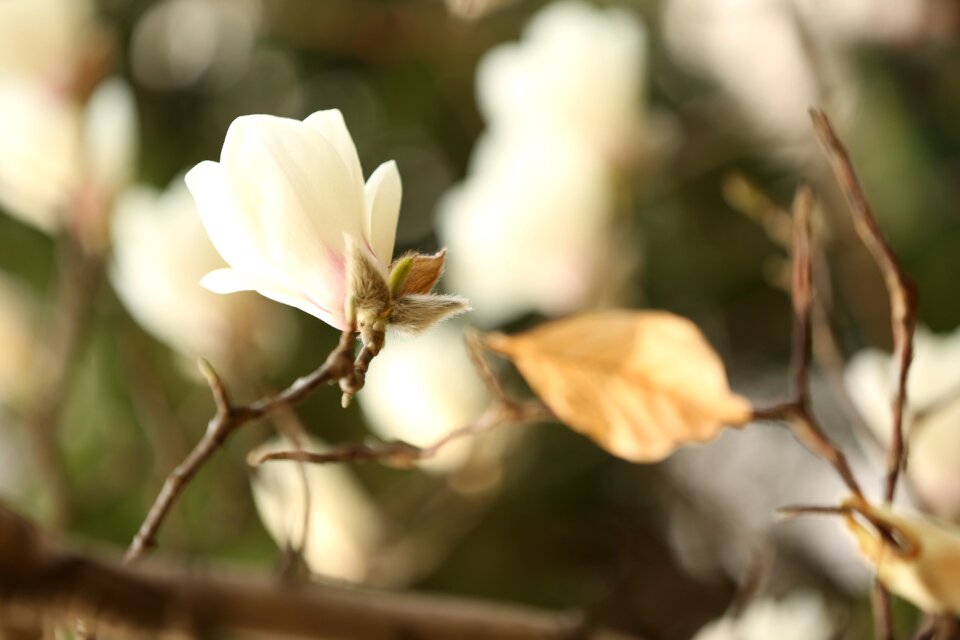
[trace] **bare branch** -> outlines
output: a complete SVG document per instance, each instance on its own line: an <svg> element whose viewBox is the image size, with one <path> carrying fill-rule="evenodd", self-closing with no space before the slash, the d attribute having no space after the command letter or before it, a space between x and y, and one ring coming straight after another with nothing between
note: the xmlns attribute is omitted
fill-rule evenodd
<svg viewBox="0 0 960 640"><path fill-rule="evenodd" d="M357 444L342 445L326 452L280 451L266 453L250 460L251 464L258 465L265 462L285 460L321 464L344 462L367 462L374 461L397 467L410 467L416 462L434 456L449 443L464 437L486 432L505 424L520 425L550 419L553 415L546 406L537 401L506 404L495 400L476 420L450 432L429 446L419 448L402 441L391 441L375 445Z"/></svg>
<svg viewBox="0 0 960 640"><path fill-rule="evenodd" d="M859 236L872 255L883 276L890 300L892 329L899 368L896 391L892 402L893 422L893 432L887 458L887 472L884 485L884 500L889 503L895 496L897 481L905 462L905 443L903 421L907 390L906 382L912 358L913 336L916 323L916 293L913 285L906 276L895 254L883 235L861 186L848 153L824 112L815 109L811 111L814 128L828 156L831 166L850 207L855 227Z"/></svg>
<svg viewBox="0 0 960 640"><path fill-rule="evenodd" d="M159 570L146 566L128 567L59 549L45 540L30 523L0 504L0 616L6 625L39 626L54 620L83 617L95 632L119 631L127 638L137 632L154 637L205 637L212 634L250 632L306 638L335 637L344 640L391 640L404 637L432 640L455 638L462 640L567 640L574 638L598 640L629 640L630 635L586 626L583 614L552 612L529 607L492 603L431 594L403 594L315 584L292 585L254 576L209 576L196 570Z"/></svg>
<svg viewBox="0 0 960 640"><path fill-rule="evenodd" d="M812 190L804 184L797 191L794 199L793 208L794 225L792 251L792 285L791 296L794 316L793 353L793 382L796 402L809 407L810 399L811 323L812 285L811 219L813 202Z"/></svg>
<svg viewBox="0 0 960 640"><path fill-rule="evenodd" d="M355 335L354 330L343 331L337 347L327 358L323 365L311 373L294 381L289 387L277 394L266 396L246 406L233 406L226 388L221 379L208 363L201 361L200 368L210 387L217 409L215 416L210 419L206 432L184 461L171 472L129 547L125 559L128 563L137 560L155 545L157 534L173 506L194 476L219 449L233 432L242 425L264 416L280 407L294 405L304 400L323 384L336 382L347 376L356 375L352 358ZM369 360L365 360L364 367L369 364Z"/></svg>

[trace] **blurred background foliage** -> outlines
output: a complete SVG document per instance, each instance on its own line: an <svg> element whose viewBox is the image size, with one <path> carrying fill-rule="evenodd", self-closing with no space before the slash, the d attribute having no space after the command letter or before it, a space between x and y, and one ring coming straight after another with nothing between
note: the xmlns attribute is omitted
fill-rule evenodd
<svg viewBox="0 0 960 640"><path fill-rule="evenodd" d="M688 638L705 622L722 614L760 556L776 595L801 587L822 592L849 638L865 632L865 578L836 578L854 559L819 554L818 544L786 540L776 532L794 524L743 525L743 516L698 494L695 480L679 483L671 465L635 466L605 454L584 438L556 425L543 425L495 448L500 456L481 490L465 490L444 473L359 464L352 468L387 525L374 551L373 582L584 610L586 615L655 638ZM492 47L523 38L524 25L549 2L519 0L472 19L457 16L436 0L271 0L230 3L211 0L103 0L95 7L113 43L112 65L132 87L139 116L137 182L163 188L200 160L217 158L228 126L235 117L255 112L301 118L319 109L341 109L367 172L386 159L397 159L405 186L397 249L436 250L445 240L436 236L438 200L469 173L473 145L489 124L478 109L475 76L478 62ZM694 319L724 356L736 390L764 401L784 392L790 345L790 303L782 288L787 261L783 249L738 207L731 180L743 177L775 203L786 207L799 180L814 181L825 220L819 236L830 264L833 311L844 353L890 344L887 303L880 275L854 235L841 200L818 156L811 132L776 126L779 111L806 100L789 64L777 75L754 68L750 55L729 58L733 76L768 83L742 99L725 79L688 60L713 53L689 52L711 38L684 30L695 2L648 0L594 5L621 8L646 26L645 109L649 115L643 135L660 142L651 158L620 173L614 234L621 238L614 262L633 265L612 299L622 305L669 309ZM859 24L857 36L818 41L820 24L795 6L791 14L808 39L811 67L843 69L823 78L822 105L836 116L884 229L920 291L920 322L940 333L960 325L960 218L955 205L960 199L960 65L955 2L904 1L925 15L914 26ZM137 325L110 286L99 287L71 377L57 440L70 497L69 536L93 544L125 546L136 531L163 478L201 435L213 406L191 363ZM270 436L274 426L264 423L241 429L191 484L160 537L162 554L273 570L284 555L266 532L251 497L247 453ZM715 483L710 473L739 475L742 481L720 484L767 519L780 484L792 484L791 499L803 500L810 474L830 475L800 451L804 472L770 481L794 467L776 464L784 446L798 449L786 435L773 444L757 445L733 467L706 456L687 477ZM0 216L0 269L20 279L41 310L35 326L49 326L56 308L58 240L10 216ZM40 519L51 518L50 488L32 455L28 428L12 408L1 426L0 487L4 498ZM234 383L237 400L252 399L314 368L336 343L336 331L307 315L284 309L292 356ZM369 438L368 422L359 406L342 411L332 390L321 390L297 412L305 429L330 444ZM751 40L757 67L778 56L777 36L749 23L750 8L792 3L718 1L712 11L733 13L740 44ZM846 446L871 456L825 383L817 387L827 425ZM534 311L497 323L508 330L528 326L545 317ZM851 2L863 15L883 13L889 3ZM730 538L755 551L727 563ZM815 534L842 546L840 530L826 524ZM712 561L699 563L691 549L712 542ZM736 432L720 440L717 457L741 443ZM811 9L829 22L834 2ZM588 102L595 88L587 84L577 89Z"/></svg>

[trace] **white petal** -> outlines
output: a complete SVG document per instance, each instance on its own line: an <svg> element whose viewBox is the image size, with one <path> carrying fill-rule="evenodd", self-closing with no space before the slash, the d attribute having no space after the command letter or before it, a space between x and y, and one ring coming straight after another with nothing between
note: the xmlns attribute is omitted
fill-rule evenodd
<svg viewBox="0 0 960 640"><path fill-rule="evenodd" d="M221 294L227 294L244 291L255 291L265 297L280 303L297 308L313 316L338 329L345 329L347 324L342 308L325 308L311 301L308 296L280 284L229 268L210 271L201 279L200 284L209 290Z"/></svg>
<svg viewBox="0 0 960 640"><path fill-rule="evenodd" d="M258 283L232 268L221 268L208 273L200 280L200 285L209 290L215 293L224 294L255 290Z"/></svg>
<svg viewBox="0 0 960 640"><path fill-rule="evenodd" d="M240 270L254 272L262 269L265 262L265 249L262 230L250 207L239 205L228 191L225 173L221 164L205 160L186 173L185 181L193 196L206 231L217 250L228 264Z"/></svg>
<svg viewBox="0 0 960 640"><path fill-rule="evenodd" d="M312 127L317 131L336 149L353 181L358 189L363 185L363 175L356 147L347 127L342 114L337 108L316 112L305 119L304 123Z"/></svg>
<svg viewBox="0 0 960 640"><path fill-rule="evenodd" d="M395 161L389 161L380 165L369 178L365 187L368 211L367 236L374 254L385 265L389 265L392 257L402 196L402 187L399 172Z"/></svg>
<svg viewBox="0 0 960 640"><path fill-rule="evenodd" d="M330 260L329 252L343 254L343 232L361 237L364 217L362 195L353 188L347 171L336 149L313 128L299 121L262 115L239 117L228 130L221 157L227 182L232 195L250 206L259 219L269 259L289 277L313 292L322 292Z"/></svg>
<svg viewBox="0 0 960 640"><path fill-rule="evenodd" d="M84 116L84 144L88 171L97 186L105 190L107 194L114 194L130 182L136 162L138 139L138 114L133 94L128 84L117 77L101 83L91 97Z"/></svg>

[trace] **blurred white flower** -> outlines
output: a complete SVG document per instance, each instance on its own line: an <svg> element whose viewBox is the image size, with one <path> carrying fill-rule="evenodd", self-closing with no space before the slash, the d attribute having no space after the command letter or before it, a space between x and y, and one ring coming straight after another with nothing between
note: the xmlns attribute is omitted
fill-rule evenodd
<svg viewBox="0 0 960 640"><path fill-rule="evenodd" d="M473 366L463 341L463 330L456 326L442 325L430 332L417 337L391 339L390 348L385 349L368 372L363 392L357 396L374 432L386 439L398 439L420 447L431 445L454 429L464 426L480 415L489 402L488 393ZM474 439L467 438L443 448L437 455L420 465L427 470L442 472L456 470L469 456Z"/></svg>
<svg viewBox="0 0 960 640"><path fill-rule="evenodd" d="M23 285L6 275L0 275L0 355L0 403L15 403L21 394L28 390L24 388L38 352L36 341L36 303Z"/></svg>
<svg viewBox="0 0 960 640"><path fill-rule="evenodd" d="M438 205L440 235L450 249L447 281L450 287L471 299L478 322L493 324L533 309L552 316L568 312L587 304L598 285L603 265L610 252L610 228L614 197L608 167L597 157L560 138L543 137L539 142L493 135L481 140L474 154L467 180L446 193Z"/></svg>
<svg viewBox="0 0 960 640"><path fill-rule="evenodd" d="M211 240L230 267L213 271L202 280L203 285L218 293L254 290L272 299L298 308L341 330L347 326L344 307L347 293L347 239L352 239L371 262L383 272L391 261L401 197L401 182L395 162L382 163L365 184L356 149L339 110L316 112L303 121L264 115L242 116L232 123L227 133L219 162L205 161L193 168L185 177Z"/></svg>
<svg viewBox="0 0 960 640"><path fill-rule="evenodd" d="M264 526L280 547L299 548L303 539L306 500L309 495L308 535L303 557L311 571L317 574L357 582L364 581L381 537L383 524L371 498L359 484L347 465L299 465L294 462L278 461L261 464L251 480L254 499ZM254 455L296 448L288 439L276 439L255 450ZM306 451L325 451L325 444L311 438L303 444ZM306 474L306 492L301 471Z"/></svg>
<svg viewBox="0 0 960 640"><path fill-rule="evenodd" d="M24 80L0 79L0 140L5 150L0 156L0 205L23 221L50 233L63 225L74 226L88 241L96 244L102 242L107 213L114 197L129 181L135 165L138 138L136 109L132 93L125 81L115 78L102 82L90 97L85 108L48 90L44 85Z"/></svg>
<svg viewBox="0 0 960 640"><path fill-rule="evenodd" d="M835 626L822 598L819 594L801 591L792 593L780 600L766 598L754 601L736 618L723 618L706 625L694 636L694 640L769 640L773 638L780 640L828 640L837 636Z"/></svg>
<svg viewBox="0 0 960 640"><path fill-rule="evenodd" d="M807 112L811 106L827 103L836 122L852 115L856 102L856 82L847 71L846 48L867 41L899 41L922 35L929 24L929 0L834 0L826 11L822 0L668 0L664 12L664 30L668 47L681 65L718 85L719 92L766 141L783 145L778 151L801 156L814 149Z"/></svg>
<svg viewBox="0 0 960 640"><path fill-rule="evenodd" d="M634 15L622 9L599 9L583 2L566 1L549 4L529 22L521 42L501 45L485 55L477 69L477 90L479 106L493 130L503 129L508 137L540 130L555 136L570 136L588 148L617 158L634 152L642 142L644 119L642 99L646 82L647 46L645 28Z"/></svg>
<svg viewBox="0 0 960 640"><path fill-rule="evenodd" d="M199 286L200 279L211 270L224 266L224 262L208 239L191 195L181 179L176 179L164 193L145 187L135 187L125 192L117 203L112 223L113 253L114 260L110 275L117 293L133 317L152 334L181 354L193 358L200 355L217 365L237 365L239 354L263 364L260 357L278 356L290 342L289 338L292 328L278 309L254 294L219 296Z"/></svg>
<svg viewBox="0 0 960 640"><path fill-rule="evenodd" d="M44 77L50 88L60 87L70 82L77 61L83 57L83 51L93 27L93 6L91 0L4 0L0 5L0 77L12 74L20 74L33 78Z"/></svg>
<svg viewBox="0 0 960 640"><path fill-rule="evenodd" d="M260 26L262 9L259 0L166 0L151 5L138 22L131 38L131 65L136 78L147 86L162 90L177 89L197 84L214 88L222 88L238 78L250 61Z"/></svg>
<svg viewBox="0 0 960 640"><path fill-rule="evenodd" d="M921 327L915 332L914 357L909 374L907 391L908 405L904 421L909 437L907 473L920 499L937 514L953 519L960 516L960 428L960 328L949 335L936 335ZM861 352L851 359L845 374L846 386L854 402L868 424L883 444L889 442L892 426L891 403L894 391L897 366L890 354L873 348ZM913 421L918 412L924 415L921 420Z"/></svg>
<svg viewBox="0 0 960 640"><path fill-rule="evenodd" d="M118 79L99 83L104 45L99 41L92 3L85 0L8 0L0 4L0 143L5 151L0 157L0 206L24 222L50 233L67 223L83 236L83 242L97 244L104 241L105 215L118 189L125 185L132 171L136 146L136 114L130 89Z"/></svg>
<svg viewBox="0 0 960 640"><path fill-rule="evenodd" d="M643 91L646 80L646 34L641 23L631 14L621 9L600 9L584 3L567 1L548 5L532 19L521 42L499 46L484 57L477 70L478 103L488 120L488 131L476 145L466 181L447 192L438 205L440 233L450 250L449 281L452 288L469 296L481 322L497 323L531 310L550 315L567 313L595 302L612 288L612 222L616 202L615 179L618 173L649 150L654 137L645 128Z"/></svg>
<svg viewBox="0 0 960 640"><path fill-rule="evenodd" d="M783 143L804 146L810 138L808 108L821 103L818 70L788 0L669 0L664 11L664 29L667 43L680 63L717 84L723 95L731 101L761 136Z"/></svg>

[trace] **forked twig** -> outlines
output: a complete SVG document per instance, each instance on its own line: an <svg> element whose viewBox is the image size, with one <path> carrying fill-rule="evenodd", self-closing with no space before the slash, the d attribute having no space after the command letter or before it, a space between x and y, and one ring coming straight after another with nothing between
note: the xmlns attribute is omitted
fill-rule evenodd
<svg viewBox="0 0 960 640"><path fill-rule="evenodd" d="M907 392L907 378L913 354L913 335L916 323L917 304L915 287L905 274L895 254L882 233L858 179L848 152L836 134L826 114L814 108L811 113L814 128L826 152L834 173L850 207L856 231L870 252L881 271L890 298L892 331L898 363L897 386L892 403L893 431L887 457L887 470L884 482L884 501L891 503L895 495L898 478L905 461L904 414Z"/></svg>
<svg viewBox="0 0 960 640"><path fill-rule="evenodd" d="M155 544L157 533L177 500L200 469L221 447L230 435L240 426L262 417L279 408L299 404L325 383L334 383L349 378L350 388L355 390L362 382L362 372L357 374L352 357L356 334L352 329L342 332L338 346L328 356L323 364L313 372L296 380L282 392L267 396L247 405L237 406L232 404L228 391L222 380L208 363L201 361L200 368L208 383L216 405L216 413L210 420L205 434L182 463L170 473L126 553L125 561L129 563L139 559ZM363 360L364 371L370 360Z"/></svg>

